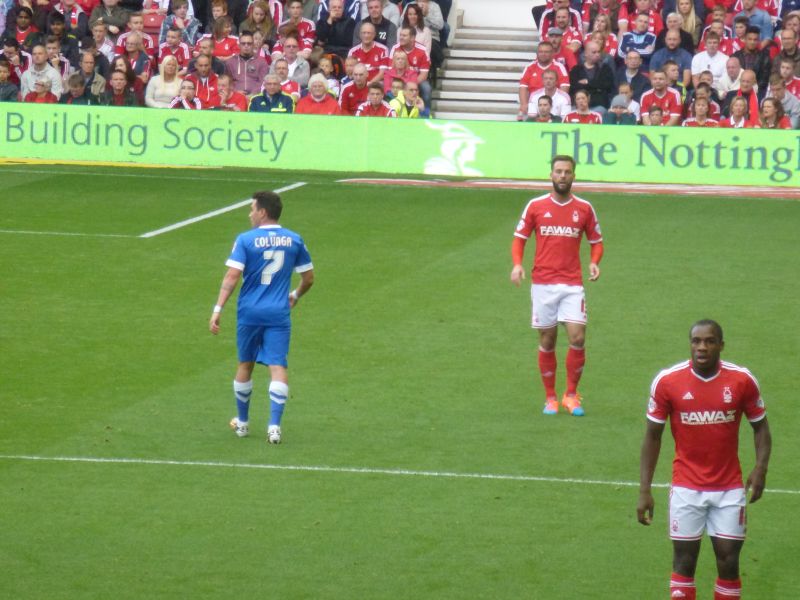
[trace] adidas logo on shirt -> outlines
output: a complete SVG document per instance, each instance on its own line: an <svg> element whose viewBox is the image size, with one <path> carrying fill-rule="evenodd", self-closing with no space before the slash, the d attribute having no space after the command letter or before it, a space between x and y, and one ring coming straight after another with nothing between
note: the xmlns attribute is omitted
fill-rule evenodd
<svg viewBox="0 0 800 600"><path fill-rule="evenodd" d="M544 215L545 218L552 218L552 216L550 212L546 212Z"/></svg>
<svg viewBox="0 0 800 600"><path fill-rule="evenodd" d="M685 400L693 400L694 398L691 392L687 392L683 397L682 399Z"/></svg>

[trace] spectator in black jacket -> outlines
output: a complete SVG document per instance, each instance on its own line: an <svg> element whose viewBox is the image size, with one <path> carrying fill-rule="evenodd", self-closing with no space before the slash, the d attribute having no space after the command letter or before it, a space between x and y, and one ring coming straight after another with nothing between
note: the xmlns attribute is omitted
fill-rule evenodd
<svg viewBox="0 0 800 600"><path fill-rule="evenodd" d="M615 88L618 88L619 84L624 83L630 84L633 94L633 100L639 103L642 93L650 89L651 85L649 79L641 71L642 59L640 54L636 50L631 50L627 52L625 59L625 68L619 68L616 73L615 80Z"/></svg>
<svg viewBox="0 0 800 600"><path fill-rule="evenodd" d="M745 47L732 55L740 60L742 69L754 71L756 75L756 82L758 86L758 93L759 99L763 99L769 84L769 79L771 72L771 64L769 50L765 48L762 49L760 43L760 28L753 26L747 28L745 36Z"/></svg>
<svg viewBox="0 0 800 600"><path fill-rule="evenodd" d="M351 47L356 23L353 19L344 15L344 0L330 0L329 7L330 11L325 17L318 20L316 25L317 45L322 47L325 53L331 53L346 58Z"/></svg>
<svg viewBox="0 0 800 600"><path fill-rule="evenodd" d="M592 110L603 114L608 109L612 93L614 89L614 76L609 66L601 61L601 48L595 41L588 41L584 49L584 60L572 68L570 72L570 91L573 95L580 90L585 90L589 95L589 104Z"/></svg>

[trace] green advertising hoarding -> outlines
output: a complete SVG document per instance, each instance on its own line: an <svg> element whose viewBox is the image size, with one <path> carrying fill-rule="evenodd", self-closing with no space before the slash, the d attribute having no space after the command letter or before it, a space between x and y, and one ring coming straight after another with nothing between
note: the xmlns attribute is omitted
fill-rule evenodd
<svg viewBox="0 0 800 600"><path fill-rule="evenodd" d="M7 159L63 160L213 167L230 166L343 172L348 173L373 172L390 174L532 179L547 179L550 158L557 153L576 156L582 180L642 183L674 183L716 185L800 186L800 131L780 131L580 125L474 121L411 120L101 107L85 107L0 103L0 156Z"/></svg>

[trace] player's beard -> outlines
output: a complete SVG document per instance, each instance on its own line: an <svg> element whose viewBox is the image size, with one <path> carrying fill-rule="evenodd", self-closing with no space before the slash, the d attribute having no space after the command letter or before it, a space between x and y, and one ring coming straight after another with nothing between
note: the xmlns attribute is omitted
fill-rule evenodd
<svg viewBox="0 0 800 600"><path fill-rule="evenodd" d="M553 186L556 193L563 195L570 195L572 182L561 183L553 182Z"/></svg>

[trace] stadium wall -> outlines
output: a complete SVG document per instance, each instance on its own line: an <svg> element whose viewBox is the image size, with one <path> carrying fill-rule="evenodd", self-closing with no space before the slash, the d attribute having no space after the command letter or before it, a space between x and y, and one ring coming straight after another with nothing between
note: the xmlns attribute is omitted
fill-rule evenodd
<svg viewBox="0 0 800 600"><path fill-rule="evenodd" d="M107 162L214 167L226 166L363 173L530 179L547 179L552 155L569 154L577 157L581 179L604 182L667 183L800 187L800 131L748 130L579 125L468 121L408 120L244 113L22 104L1 104L0 109L0 154L4 159Z"/></svg>

